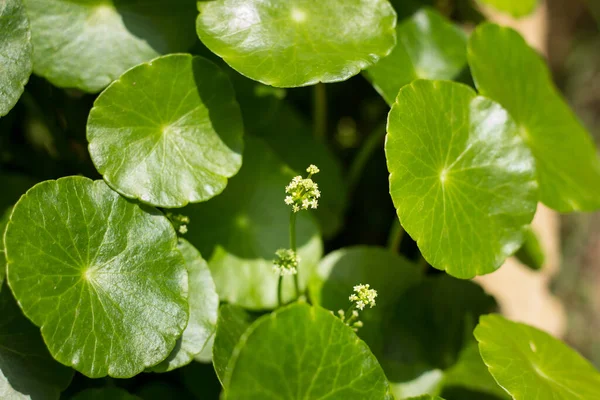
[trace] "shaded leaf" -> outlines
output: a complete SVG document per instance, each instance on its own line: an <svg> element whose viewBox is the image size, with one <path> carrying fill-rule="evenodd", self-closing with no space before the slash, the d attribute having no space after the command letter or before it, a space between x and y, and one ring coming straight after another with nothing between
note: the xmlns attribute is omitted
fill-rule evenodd
<svg viewBox="0 0 600 400"><path fill-rule="evenodd" d="M479 96L467 86L452 82L419 80L402 87L389 115L385 151L390 178L390 192L403 227L417 243L425 259L434 267L458 278L470 278L495 271L512 254L523 244L525 228L532 220L537 204L537 186L533 156L518 134L516 124L503 108L489 99Z"/></svg>
<svg viewBox="0 0 600 400"><path fill-rule="evenodd" d="M331 0L327 1L291 0L284 2L276 0L224 0L220 1L199 1L198 6L200 13L197 20L197 33L204 44L236 70L249 78L275 87L293 87L310 85L319 82L334 82L346 80L371 65L390 52L395 44L395 34L396 14L387 0L374 0L367 2L360 0Z"/></svg>
<svg viewBox="0 0 600 400"><path fill-rule="evenodd" d="M141 400L140 397L135 396L129 393L123 389L114 387L107 387L103 388L97 388L87 389L83 391L78 393L72 397L72 400L108 400L106 399L115 400Z"/></svg>
<svg viewBox="0 0 600 400"><path fill-rule="evenodd" d="M538 54L526 44L522 37L515 30L488 23L479 26L471 36L468 45L468 61L479 92L497 101L509 112L519 126L519 132L535 157L541 201L550 207L562 212L594 210L600 208L600 163L591 137L562 98L553 84L549 70Z"/></svg>
<svg viewBox="0 0 600 400"><path fill-rule="evenodd" d="M519 250L515 254L515 255L519 261L528 267L534 270L538 270L543 267L545 260L545 254L541 244L537 235L530 226L525 232L525 239L523 244Z"/></svg>
<svg viewBox="0 0 600 400"><path fill-rule="evenodd" d="M184 239L180 239L178 246L184 257L188 274L188 288L189 318L188 323L182 335L177 341L175 347L167 359L149 370L156 372L163 372L170 371L188 364L199 354L212 344L212 338L215 333L217 322L219 303L219 298L207 264L198 251L188 242Z"/></svg>
<svg viewBox="0 0 600 400"><path fill-rule="evenodd" d="M274 271L272 261L278 248L289 248L289 221L291 208L284 203L285 188L295 174L273 152L261 139L248 137L244 154L244 163L240 171L229 183L223 194L205 203L190 205L181 211L191 219L187 238L206 257L221 300L251 309L271 309L277 307L277 291L278 277ZM301 260L299 268L300 286L305 289L310 274L320 259L322 252L322 245L317 225L308 211L297 213L297 238L298 250ZM289 276L284 278L284 302L294 297L293 278Z"/></svg>
<svg viewBox="0 0 600 400"><path fill-rule="evenodd" d="M42 76L58 87L76 88L89 92L98 92L128 69L163 54L185 50L191 46L195 39L193 28L194 2L185 0L172 0L166 3L161 0L148 0L141 2L134 2L127 0L114 0L109 2L102 0L24 0L31 23L34 63L34 72Z"/></svg>
<svg viewBox="0 0 600 400"><path fill-rule="evenodd" d="M357 338L353 331L328 311L318 307L312 307L305 304L298 303L274 312L257 320L244 335L236 347L225 382L224 400L239 399L249 400L278 399L321 398L351 400L392 400L388 384L382 369L366 344Z"/></svg>
<svg viewBox="0 0 600 400"><path fill-rule="evenodd" d="M474 333L479 345L480 353L492 376L515 400L529 400L534 398L547 399L553 398L566 400L573 399L593 399L600 398L600 374L591 364L575 351L547 333L527 325L510 321L499 315L482 316Z"/></svg>
<svg viewBox="0 0 600 400"><path fill-rule="evenodd" d="M389 105L393 104L400 88L416 79L432 79L449 80L455 78L465 67L467 62L466 55L467 36L463 31L445 18L432 8L423 8L397 26L397 44L392 53L367 70L366 73L372 82L375 89L379 92Z"/></svg>
<svg viewBox="0 0 600 400"><path fill-rule="evenodd" d="M73 375L73 371L57 363L50 355L42 339L38 328L23 316L8 287L2 284L0 294L0 397L4 400L45 400L58 399L61 391L69 385Z"/></svg>
<svg viewBox="0 0 600 400"><path fill-rule="evenodd" d="M22 93L32 71L32 50L28 18L22 0L3 0L0 6L0 48L0 116L6 115L15 105Z"/></svg>
<svg viewBox="0 0 600 400"><path fill-rule="evenodd" d="M95 165L109 185L123 195L152 205L164 207L181 207L189 203L208 200L224 190L228 178L236 174L241 165L243 125L240 112L228 77L213 63L203 58L180 54L161 57L131 69L112 84L98 97L89 116L87 132L90 154Z"/></svg>
<svg viewBox="0 0 600 400"><path fill-rule="evenodd" d="M141 207L122 198L102 182L80 177L67 177L54 181L42 182L28 191L15 206L5 234L5 242L9 284L25 314L38 326L53 357L90 377L112 376L126 378L160 362L168 356L186 325L188 316L187 277L184 260L177 246L176 234L168 220L154 209Z"/></svg>

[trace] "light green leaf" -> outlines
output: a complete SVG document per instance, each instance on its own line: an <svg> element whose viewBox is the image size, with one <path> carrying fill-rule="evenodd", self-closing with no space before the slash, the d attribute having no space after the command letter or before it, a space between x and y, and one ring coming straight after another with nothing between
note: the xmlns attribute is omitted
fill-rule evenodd
<svg viewBox="0 0 600 400"><path fill-rule="evenodd" d="M545 254L537 235L530 226L525 232L525 239L523 244L519 250L515 254L518 260L528 267L534 270L538 270L542 268L545 261Z"/></svg>
<svg viewBox="0 0 600 400"><path fill-rule="evenodd" d="M217 322L219 303L219 298L207 264L198 251L186 240L180 238L178 246L186 262L189 291L188 295L189 309L189 320L181 338L178 339L174 349L167 359L149 370L156 372L163 372L170 371L188 364L208 346L212 344L212 338L215 333Z"/></svg>
<svg viewBox="0 0 600 400"><path fill-rule="evenodd" d="M69 385L73 375L73 371L57 363L50 355L40 335L39 329L23 316L8 287L1 285L0 298L0 398L4 400L47 400L58 399L61 391Z"/></svg>
<svg viewBox="0 0 600 400"><path fill-rule="evenodd" d="M416 79L432 79L449 80L457 77L466 66L466 50L467 38L464 32L445 18L432 8L424 8L417 12L410 18L399 24L397 28L397 39L398 43L390 55L384 58L365 72L375 88L379 92L389 105L393 104L400 88Z"/></svg>
<svg viewBox="0 0 600 400"><path fill-rule="evenodd" d="M553 84L548 68L538 54L526 44L522 37L514 30L492 24L483 24L477 28L470 38L468 46L468 59L478 90L498 102L507 109L518 125L520 134L531 149L536 161L541 200L550 207L562 212L594 210L600 208L600 163L592 139L562 98Z"/></svg>
<svg viewBox="0 0 600 400"><path fill-rule="evenodd" d="M205 203L190 205L181 211L190 218L189 231L186 237L207 259L221 300L251 309L271 309L277 307L277 292L278 276L273 270L273 261L276 249L289 247L289 223L291 208L284 203L285 188L295 174L273 152L262 140L248 137L244 157L244 163L239 173L231 180L223 194ZM318 228L309 211L298 212L296 225L298 251L301 258L299 269L300 287L305 288L310 274L320 259L322 252L322 245ZM287 275L284 279L284 302L294 298L293 278ZM315 179L318 183L318 174Z"/></svg>
<svg viewBox="0 0 600 400"><path fill-rule="evenodd" d="M422 395L424 396L412 397L407 400L444 400L444 399L438 396Z"/></svg>
<svg viewBox="0 0 600 400"><path fill-rule="evenodd" d="M0 239L0 288L1 288L5 278L6 274L6 263L4 247L4 241ZM0 220L0 234L2 239L4 237L4 233L10 217L11 211L12 213L12 208L9 208L1 215Z"/></svg>
<svg viewBox="0 0 600 400"><path fill-rule="evenodd" d="M215 341L213 348L213 364L219 380L223 383L228 372L228 365L234 350L240 339L256 318L247 312L242 308L234 305L226 304L219 308L219 316Z"/></svg>
<svg viewBox="0 0 600 400"><path fill-rule="evenodd" d="M72 397L72 400L138 400L142 400L138 397L130 394L123 389L114 387L106 387L104 388L97 388L87 389L83 391L78 393Z"/></svg>
<svg viewBox="0 0 600 400"><path fill-rule="evenodd" d="M32 50L29 25L25 8L21 0L3 0L0 4L0 55L0 116L6 115L13 107L21 95L32 71Z"/></svg>
<svg viewBox="0 0 600 400"><path fill-rule="evenodd" d="M385 147L388 169L390 173L390 192L403 227L416 241L425 259L434 267L462 279L492 272L499 268L507 257L515 252L522 244L526 227L532 220L537 204L537 186L533 156L517 132L517 125L503 108L489 99L479 96L467 86L453 82L417 80L401 89L388 117L388 133Z"/></svg>
<svg viewBox="0 0 600 400"><path fill-rule="evenodd" d="M454 387L466 388L478 393L484 393L493 395L500 399L509 399L505 391L498 385L490 374L479 353L478 345L475 342L463 348L457 362L449 369L445 371L444 382L444 391Z"/></svg>
<svg viewBox="0 0 600 400"><path fill-rule="evenodd" d="M241 165L243 125L240 112L228 77L214 64L203 58L180 54L161 57L131 69L111 85L98 97L89 116L87 132L90 154L95 165L109 185L123 195L152 205L164 207L181 207L189 203L208 200L224 190L228 178L236 174Z"/></svg>
<svg viewBox="0 0 600 400"><path fill-rule="evenodd" d="M325 398L333 400L392 400L387 380L380 366L366 344L357 338L353 331L328 311L317 306L312 307L305 304L297 303L274 312L257 320L242 337L233 354L225 382L224 400L255 400L273 399L288 400L312 398Z"/></svg>
<svg viewBox="0 0 600 400"><path fill-rule="evenodd" d="M600 374L591 364L575 351L547 333L527 325L510 321L499 315L482 316L474 333L479 345L479 349L484 362L494 378L515 400L548 399L574 400L579 399L600 399Z"/></svg>
<svg viewBox="0 0 600 400"><path fill-rule="evenodd" d="M187 50L195 40L193 25L194 6L193 1L183 0L171 0L167 3L161 0L146 0L141 2L124 0L24 0L30 18L34 53L34 72L44 77L56 86L77 88L89 92L98 92L128 69L163 54Z"/></svg>
<svg viewBox="0 0 600 400"><path fill-rule="evenodd" d="M90 377L112 376L122 378L130 377L162 361L168 356L187 323L188 313L186 264L178 248L176 235L169 221L155 209L139 206L122 198L103 182L80 177L68 177L53 181L45 181L31 188L15 206L5 234L5 243L9 284L26 316L41 328L43 338L54 358Z"/></svg>
<svg viewBox="0 0 600 400"><path fill-rule="evenodd" d="M422 396L433 395L439 393L443 382L444 374L442 370L428 368L422 365L416 365L411 368L406 368L400 376L393 372L393 377L394 381L390 381L390 385L393 393L396 399L402 399L411 398L414 396Z"/></svg>
<svg viewBox="0 0 600 400"><path fill-rule="evenodd" d="M490 6L494 8L499 11L507 13L517 18L525 16L531 14L535 9L539 0L478 0L479 2Z"/></svg>
<svg viewBox="0 0 600 400"><path fill-rule="evenodd" d="M391 51L395 44L395 34L396 14L387 0L333 0L323 1L301 0L223 0L219 1L198 1L199 14L196 27L199 37L205 45L243 75L271 86L282 87L293 87L310 85L319 82L332 82L343 81L372 65Z"/></svg>
<svg viewBox="0 0 600 400"><path fill-rule="evenodd" d="M309 284L309 293L313 302L336 312L341 309L346 311L352 303L348 300L353 291L353 286L360 284L368 284L378 292L377 307L364 309L360 314L360 320L364 323L364 327L359 330L358 334L369 346L376 356L383 354L383 336L385 332L385 324L389 317L391 309L406 289L418 283L421 279L422 274L419 268L402 257L384 248L363 246L357 246L338 250L328 254L320 263Z"/></svg>

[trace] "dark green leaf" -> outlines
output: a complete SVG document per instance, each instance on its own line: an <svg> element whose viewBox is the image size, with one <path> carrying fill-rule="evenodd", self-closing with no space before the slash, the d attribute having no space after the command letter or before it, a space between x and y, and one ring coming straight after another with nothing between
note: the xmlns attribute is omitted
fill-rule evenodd
<svg viewBox="0 0 600 400"><path fill-rule="evenodd" d="M29 24L22 0L3 0L0 7L0 117L6 115L13 107L21 95L32 71L32 51Z"/></svg>
<svg viewBox="0 0 600 400"><path fill-rule="evenodd" d="M81 392L72 397L72 400L142 400L138 397L130 394L126 391L122 389L114 387L107 387L101 388L88 389Z"/></svg>
<svg viewBox="0 0 600 400"><path fill-rule="evenodd" d="M397 39L398 43L390 55L384 58L366 71L375 88L383 97L389 105L393 104L400 88L416 79L454 79L465 67L467 62L466 55L466 48L467 40L466 35L459 27L454 25L433 9L425 8L416 13L410 18L399 24L397 28Z"/></svg>
<svg viewBox="0 0 600 400"><path fill-rule="evenodd" d="M186 0L170 0L167 4L162 0L131 1L127 0L24 0L30 18L34 51L34 72L60 87L72 87L91 92L98 92L128 69L136 65L154 58L161 54L187 50L195 40L193 28L194 2Z"/></svg>
<svg viewBox="0 0 600 400"><path fill-rule="evenodd" d="M15 206L5 234L6 257L8 266L8 282L25 314L38 326L51 353L57 360L76 369L89 377L130 377L164 360L170 353L186 325L188 316L187 277L184 260L178 248L176 235L169 221L154 209L141 207L122 198L103 182L80 177L67 177L54 181L42 182L28 191Z"/></svg>
<svg viewBox="0 0 600 400"><path fill-rule="evenodd" d="M4 400L47 400L58 399L61 391L69 385L74 371L57 363L50 355L42 339L38 328L23 316L8 287L0 284L0 398Z"/></svg>
<svg viewBox="0 0 600 400"><path fill-rule="evenodd" d="M482 316L474 333L477 340L482 358L495 380L516 400L547 399L575 400L580 399L600 399L600 374L591 364L575 351L545 332L524 324L509 321L499 315Z"/></svg>
<svg viewBox="0 0 600 400"><path fill-rule="evenodd" d="M537 204L537 186L533 156L517 132L518 128L510 116L501 106L486 98L479 96L467 86L452 82L419 80L402 87L388 117L388 133L385 148L390 180L390 192L403 227L416 241L426 260L434 267L460 278L470 278L495 271L512 254L523 244L525 228L532 220Z"/></svg>
<svg viewBox="0 0 600 400"><path fill-rule="evenodd" d="M150 369L155 372L164 372L179 368L190 363L194 358L212 344L212 339L216 329L219 304L219 298L207 264L198 251L186 240L180 238L179 247L185 260L188 273L188 281L189 291L188 295L189 309L189 320L181 338L177 342L174 349L168 358L156 366Z"/></svg>
<svg viewBox="0 0 600 400"><path fill-rule="evenodd" d="M333 400L392 400L388 383L383 371L366 344L357 338L353 331L328 311L319 307L312 307L305 304L295 304L276 311L256 321L243 336L234 351L225 382L224 399L262 400L269 399L288 400L311 398L325 398Z"/></svg>
<svg viewBox="0 0 600 400"><path fill-rule="evenodd" d="M247 144L244 154L244 163L239 173L231 180L223 194L205 203L190 205L181 211L191 219L187 239L198 248L207 259L221 300L252 309L268 309L277 307L277 292L278 276L273 270L274 252L280 248L289 248L289 220L292 209L284 203L285 187L295 174L259 139L248 137ZM297 237L298 251L301 258L299 272L301 288L305 288L310 274L320 259L322 252L322 245L317 225L308 211L297 213ZM284 301L292 300L294 293L292 276L284 278ZM315 179L318 183L318 174Z"/></svg>
<svg viewBox="0 0 600 400"><path fill-rule="evenodd" d="M300 0L224 0L220 1L201 1L197 4L200 11L196 26L199 37L208 48L221 57L231 66L243 75L271 86L282 87L293 87L310 85L319 82L335 82L345 80L373 64L390 52L395 44L395 34L396 14L387 0L334 0L322 1Z"/></svg>
<svg viewBox="0 0 600 400"><path fill-rule="evenodd" d="M236 174L241 165L243 125L240 112L228 77L216 66L204 58L178 54L161 57L131 69L106 89L97 99L89 116L87 133L92 160L109 185L123 195L152 205L164 207L181 207L189 203L208 200L224 190L228 178Z"/></svg>
<svg viewBox="0 0 600 400"><path fill-rule="evenodd" d="M523 244L519 250L515 254L519 261L528 267L534 270L538 270L542 268L545 261L545 254L537 235L531 227L525 231L525 239Z"/></svg>
<svg viewBox="0 0 600 400"><path fill-rule="evenodd" d="M242 308L234 305L225 304L219 308L219 316L215 341L213 348L213 362L215 370L222 383L224 381L228 371L228 365L234 350L240 339L255 319L252 315L247 312Z"/></svg>
<svg viewBox="0 0 600 400"><path fill-rule="evenodd" d="M594 210L600 208L600 163L592 139L554 87L548 68L538 54L526 44L522 37L514 30L492 24L483 24L477 28L470 38L468 48L468 58L472 73L478 89L482 94L497 101L506 108L519 126L519 131L525 142L531 149L536 161L541 200L550 207L562 212Z"/></svg>
<svg viewBox="0 0 600 400"><path fill-rule="evenodd" d="M499 11L507 13L517 18L525 16L532 13L535 9L539 0L477 0L482 3L490 6L494 8Z"/></svg>

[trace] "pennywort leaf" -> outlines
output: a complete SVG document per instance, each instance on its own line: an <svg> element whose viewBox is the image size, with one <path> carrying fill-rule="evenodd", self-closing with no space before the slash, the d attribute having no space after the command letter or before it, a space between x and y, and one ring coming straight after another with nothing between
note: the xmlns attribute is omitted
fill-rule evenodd
<svg viewBox="0 0 600 400"><path fill-rule="evenodd" d="M507 13L517 18L525 16L532 13L535 9L539 0L478 0L480 3L488 5L499 11Z"/></svg>
<svg viewBox="0 0 600 400"><path fill-rule="evenodd" d="M529 228L525 231L525 239L522 246L515 254L516 258L522 263L533 270L538 270L543 267L545 260L545 254L540 241L536 233L533 229Z"/></svg>
<svg viewBox="0 0 600 400"><path fill-rule="evenodd" d="M401 89L388 117L388 133L385 147L387 163L390 174L390 192L403 227L416 240L425 259L434 267L462 279L492 272L501 266L505 259L519 248L524 238L524 231L533 218L537 202L537 186L534 161L530 151L519 135L517 126L508 113L497 103L480 96L467 86L452 82L419 80Z"/></svg>
<svg viewBox="0 0 600 400"><path fill-rule="evenodd" d="M109 185L125 196L156 206L167 207L181 207L191 202L204 201L222 192L227 183L227 179L237 173L241 165L243 125L240 112L229 79L217 66L204 58L181 54L162 57L136 67L125 73L99 96L89 116L87 132L90 154L94 163Z"/></svg>
<svg viewBox="0 0 600 400"><path fill-rule="evenodd" d="M169 221L155 209L139 206L122 198L103 182L80 177L68 177L53 181L42 182L28 191L15 206L5 233L5 243L9 285L26 316L41 328L42 336L54 358L90 377L110 376L123 378L130 377L162 361L170 354L188 321L187 276L183 257L177 246L176 235Z"/></svg>
<svg viewBox="0 0 600 400"><path fill-rule="evenodd" d="M326 1L290 0L283 2L276 0L234 0L212 1L202 0L197 4L200 12L196 24L198 35L204 44L237 71L250 78L272 86L281 87L293 87L310 85L319 82L332 82L343 81L372 65L391 51L395 44L395 34L396 14L387 0L330 0Z"/></svg>

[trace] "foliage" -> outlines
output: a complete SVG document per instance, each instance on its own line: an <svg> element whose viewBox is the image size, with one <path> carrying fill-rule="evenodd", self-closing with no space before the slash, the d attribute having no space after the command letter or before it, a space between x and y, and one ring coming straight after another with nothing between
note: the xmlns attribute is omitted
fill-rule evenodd
<svg viewBox="0 0 600 400"><path fill-rule="evenodd" d="M600 209L600 162L588 133L561 97L544 62L514 30L483 22L469 36L461 24L469 18L447 19L431 1L345 0L228 0L190 1L4 0L0 2L0 218L0 399L188 399L449 399L599 399L600 375L584 358L545 332L501 318L495 300L469 278L493 272L514 254L536 271L544 265L544 252L530 225L539 201L563 213ZM519 17L533 11L536 1L480 1Z"/></svg>

